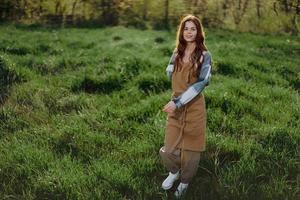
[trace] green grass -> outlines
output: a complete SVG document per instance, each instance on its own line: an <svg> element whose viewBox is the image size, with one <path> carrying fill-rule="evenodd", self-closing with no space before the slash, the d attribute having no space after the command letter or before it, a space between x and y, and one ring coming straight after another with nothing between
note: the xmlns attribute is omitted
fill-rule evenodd
<svg viewBox="0 0 300 200"><path fill-rule="evenodd" d="M13 26L0 26L0 47L1 100L0 123L0 199L172 199L172 193L163 191L159 186L168 173L160 161L158 152L163 143L166 116L161 110L171 95L171 86L165 74L165 68L174 47L175 32L143 31L118 27L98 29L20 29ZM261 35L220 30L208 29L206 42L213 57L213 73L211 84L205 90L208 119L207 138L207 150L202 154L199 169L188 190L187 199L299 199L300 195L299 157L300 131L300 37Z"/></svg>

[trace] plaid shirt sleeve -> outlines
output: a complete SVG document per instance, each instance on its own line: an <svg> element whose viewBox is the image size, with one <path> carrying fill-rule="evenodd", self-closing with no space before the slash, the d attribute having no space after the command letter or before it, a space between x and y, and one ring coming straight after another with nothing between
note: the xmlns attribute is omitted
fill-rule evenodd
<svg viewBox="0 0 300 200"><path fill-rule="evenodd" d="M175 61L176 55L177 54L176 50L176 48L173 52L172 56L170 58L166 69L166 73L169 79L171 79L174 68Z"/></svg>
<svg viewBox="0 0 300 200"><path fill-rule="evenodd" d="M179 108L191 101L192 99L202 92L205 87L210 84L209 83L211 78L211 54L208 52L207 51L204 55L204 59L201 70L199 76L198 81L194 83L184 92L179 96L173 99L174 103L176 104L176 108Z"/></svg>

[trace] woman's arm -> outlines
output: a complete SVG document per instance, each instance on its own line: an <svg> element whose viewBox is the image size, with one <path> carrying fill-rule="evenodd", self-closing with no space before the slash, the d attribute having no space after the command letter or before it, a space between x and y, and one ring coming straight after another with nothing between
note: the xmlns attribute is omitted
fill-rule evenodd
<svg viewBox="0 0 300 200"><path fill-rule="evenodd" d="M191 101L192 99L202 92L202 91L209 83L211 76L211 54L208 52L207 51L205 55L204 53L204 61L202 65L201 72L200 72L198 81L193 84L184 92L179 96L178 97L173 99L174 103L176 104L176 108L179 108L184 105Z"/></svg>
<svg viewBox="0 0 300 200"><path fill-rule="evenodd" d="M173 51L173 53L169 60L166 70L167 75L170 80L172 75L172 74L174 70L175 60L177 52L176 49Z"/></svg>

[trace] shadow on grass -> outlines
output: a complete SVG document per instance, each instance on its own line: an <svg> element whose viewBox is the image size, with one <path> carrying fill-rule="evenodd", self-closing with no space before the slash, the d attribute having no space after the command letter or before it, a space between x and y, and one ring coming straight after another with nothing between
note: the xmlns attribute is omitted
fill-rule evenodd
<svg viewBox="0 0 300 200"><path fill-rule="evenodd" d="M124 80L118 77L112 77L109 77L102 81L97 81L88 77L85 77L82 81L77 83L73 85L72 90L74 92L84 91L83 92L94 94L92 93L100 93L109 94L115 91L120 91L123 87Z"/></svg>

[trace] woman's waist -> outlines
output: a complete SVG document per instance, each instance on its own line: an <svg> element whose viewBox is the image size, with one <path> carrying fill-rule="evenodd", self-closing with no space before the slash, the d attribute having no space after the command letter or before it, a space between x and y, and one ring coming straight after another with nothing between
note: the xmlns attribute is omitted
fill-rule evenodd
<svg viewBox="0 0 300 200"><path fill-rule="evenodd" d="M173 97L177 97L184 93L185 90L180 91L176 90L178 91L173 91L172 96Z"/></svg>

